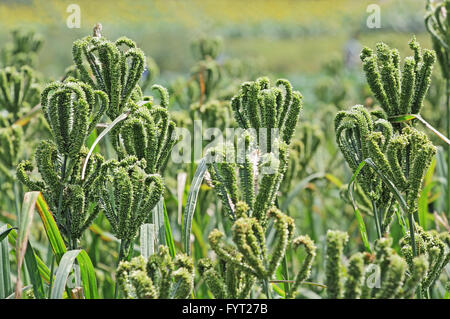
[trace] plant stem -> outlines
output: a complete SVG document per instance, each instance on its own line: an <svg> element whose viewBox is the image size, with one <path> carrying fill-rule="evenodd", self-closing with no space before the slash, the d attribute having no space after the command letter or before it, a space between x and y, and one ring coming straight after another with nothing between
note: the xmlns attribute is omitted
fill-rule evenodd
<svg viewBox="0 0 450 319"><path fill-rule="evenodd" d="M19 197L18 182L16 181L14 181L13 186L14 198L15 202L16 216L20 216L20 202Z"/></svg>
<svg viewBox="0 0 450 319"><path fill-rule="evenodd" d="M128 241L124 240L121 240L120 243L119 253L117 265L116 270L117 268L124 257L124 251L128 250L127 249ZM117 273L116 275L115 286L114 295L114 299L117 299L118 295L118 284Z"/></svg>
<svg viewBox="0 0 450 319"><path fill-rule="evenodd" d="M408 215L409 222L410 236L410 241L412 248L413 252L413 256L415 257L417 256L417 252L415 240L414 223L414 217L410 212Z"/></svg>
<svg viewBox="0 0 450 319"><path fill-rule="evenodd" d="M272 297L270 291L269 281L266 279L264 280L263 281L263 286L264 292L266 296L267 299L271 299Z"/></svg>
<svg viewBox="0 0 450 319"><path fill-rule="evenodd" d="M286 282L284 282L285 293L286 299L290 297L291 294L289 280L289 276L288 265L287 254L285 254L283 261L283 271Z"/></svg>
<svg viewBox="0 0 450 319"><path fill-rule="evenodd" d="M378 214L378 210L375 201L372 201L373 210L375 221L377 234L379 239L382 238L382 232L379 218Z"/></svg>
<svg viewBox="0 0 450 319"><path fill-rule="evenodd" d="M63 162L61 168L61 181L60 192L58 200L58 204L56 216L57 222L58 224L62 222L61 213L63 196L64 188L64 181L66 174L67 156L64 155L63 160ZM66 234L68 238L68 246L70 250L71 248L71 240L70 231L66 220Z"/></svg>

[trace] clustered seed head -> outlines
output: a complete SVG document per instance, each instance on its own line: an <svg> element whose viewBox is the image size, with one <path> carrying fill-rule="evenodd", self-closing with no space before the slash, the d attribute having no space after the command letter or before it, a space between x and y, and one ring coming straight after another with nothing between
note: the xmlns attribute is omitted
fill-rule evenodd
<svg viewBox="0 0 450 319"><path fill-rule="evenodd" d="M3 66L15 66L19 67L27 65L32 66L36 64L37 60L37 55L41 48L43 43L43 38L38 34L31 30L17 29L11 32L12 37L12 41L5 44L0 53L1 63L2 61Z"/></svg>
<svg viewBox="0 0 450 319"><path fill-rule="evenodd" d="M301 106L301 95L297 92L293 92L291 84L286 80L277 80L278 87L270 88L270 81L266 78L260 78L254 82L247 82L242 85L240 93L233 98L231 102L234 116L241 130L237 136L236 143L222 144L207 151L208 165L208 171L214 188L232 219L236 217L234 212L236 203L242 200L249 206L249 216L254 217L264 225L267 211L273 204L288 166L288 150L298 119ZM281 131L281 138L272 135L277 128ZM264 136L260 136L261 131Z"/></svg>
<svg viewBox="0 0 450 319"><path fill-rule="evenodd" d="M450 42L448 35L450 30L449 11L450 13L450 1L446 0L440 1L440 2L428 0L427 3L427 13L425 17L425 25L431 36L434 51L436 52L437 59L441 68L443 77L446 79L450 79L450 64L448 60L449 58L448 54Z"/></svg>
<svg viewBox="0 0 450 319"><path fill-rule="evenodd" d="M414 57L409 57L404 60L403 69L400 69L400 56L397 49L391 49L384 43L377 43L375 53L369 48L364 48L361 53L361 58L367 81L373 93L377 99L388 118L399 115L408 114L419 114L426 94L430 85L432 68L436 58L434 51L428 50L421 50L419 43L413 38L409 44L414 53Z"/></svg>
<svg viewBox="0 0 450 319"><path fill-rule="evenodd" d="M20 154L22 147L23 130L22 127L15 125L8 127L4 128L0 128L0 171L9 179L13 180L15 175L10 172L15 168L18 163Z"/></svg>
<svg viewBox="0 0 450 319"><path fill-rule="evenodd" d="M241 85L240 92L232 98L231 103L235 119L239 126L244 129L254 128L257 134L259 147L270 152L272 140L272 130L278 129L281 140L289 146L294 133L302 107L302 95L297 91L293 91L292 86L288 80L282 79L276 80L276 87L271 87L268 77L262 77L252 82L246 82ZM266 135L262 143L259 143L260 131L261 128L265 129Z"/></svg>
<svg viewBox="0 0 450 319"><path fill-rule="evenodd" d="M404 258L397 254L391 246L392 242L392 238L382 238L376 241L374 247L374 254L370 255L366 254L358 253L353 254L349 259L347 269L342 262L342 254L346 243L348 239L348 234L344 232L329 230L327 234L326 269L327 278L326 280L328 297L333 299L340 298L348 298L353 299L357 298L368 299L373 298L377 299L398 298L411 298L419 285L425 280L428 267L428 263L423 255L413 258L412 254ZM373 273L368 266L374 266L378 269Z"/></svg>
<svg viewBox="0 0 450 319"><path fill-rule="evenodd" d="M307 235L303 235L305 236L300 236L296 238L292 241L292 245L294 249L298 249L299 246L303 246L306 252L306 256L300 268L295 277L294 282L289 292L288 297L293 298L295 297L297 291L300 284L310 277L312 265L314 261L316 254L316 247L312 239Z"/></svg>
<svg viewBox="0 0 450 319"><path fill-rule="evenodd" d="M94 183L97 190L98 202L100 206L111 225L113 233L121 240L131 241L135 238L140 227L144 222L163 194L164 188L163 180L159 174L147 174L145 171L146 163L145 159L139 160L133 156L128 156L121 161L109 160L102 164L100 171Z"/></svg>
<svg viewBox="0 0 450 319"><path fill-rule="evenodd" d="M113 145L117 152L120 159L130 155L135 156L139 159L145 159L147 164L146 167L146 173L151 174L158 173L163 174L169 158L171 150L176 142L175 135L175 123L171 120L167 109L169 101L169 96L167 90L163 87L155 84L152 88L160 93L160 105L155 105L150 102L143 105L139 106L131 102L131 112L127 119L114 128L112 132L113 138Z"/></svg>
<svg viewBox="0 0 450 319"><path fill-rule="evenodd" d="M41 89L38 76L34 70L28 66L23 66L19 68L12 66L0 70L0 100L1 110L5 109L8 113L7 117L1 121L6 120L10 126L33 107L39 103L39 98ZM4 126L1 123L0 121L0 126Z"/></svg>
<svg viewBox="0 0 450 319"><path fill-rule="evenodd" d="M302 179L307 173L307 168L313 163L312 160L324 138L323 133L320 127L307 123L303 123L299 130L299 138L292 141L289 153L289 160L288 165L281 187L282 193L288 193L293 182L296 178Z"/></svg>
<svg viewBox="0 0 450 319"><path fill-rule="evenodd" d="M114 43L103 37L88 36L74 42L72 51L74 62L80 74L81 80L88 84L93 88L105 92L109 99L109 106L106 113L111 120L115 119L127 108L129 101L137 101L142 100L142 93L141 88L137 85L145 69L145 56L142 50L138 48L132 40L124 37L117 39Z"/></svg>
<svg viewBox="0 0 450 319"><path fill-rule="evenodd" d="M188 86L188 90L194 90L200 93L201 102L203 102L203 96L207 101L212 97L213 93L220 83L223 77L222 67L216 60L216 59L220 52L222 46L222 42L220 38L200 38L193 42L191 46L194 57L197 61L197 62L191 70L192 77L195 81Z"/></svg>
<svg viewBox="0 0 450 319"><path fill-rule="evenodd" d="M422 273L420 280L416 278L416 279L421 285L422 292L425 293L434 283L437 280L444 269L450 261L450 236L448 232L440 234L435 231L424 231L423 228L416 224L416 251L418 252L421 262L418 262L413 256L413 251L409 239L410 235L409 231L401 241L401 251L407 262L411 273L413 268Z"/></svg>
<svg viewBox="0 0 450 319"><path fill-rule="evenodd" d="M85 141L108 108L108 98L106 94L99 90L94 90L88 85L82 82L67 78L67 82L54 82L48 85L43 91L41 97L41 103L44 115L51 129L53 138L57 146L59 154L71 157L76 157Z"/></svg>
<svg viewBox="0 0 450 319"><path fill-rule="evenodd" d="M175 126L168 116L169 97L166 89L158 85L152 86L160 94L160 105L154 105L151 97L144 98L138 83L145 65L144 55L134 42L124 37L112 42L101 36L98 29L94 37L89 36L75 42L73 46L73 55L75 66L71 68L63 81L50 83L41 93L41 102L43 113L52 134L52 139L40 143L36 151L36 163L42 180L34 180L28 175L34 170L31 161L22 161L17 168L17 178L32 190L41 191L55 214L56 223L70 244L75 244L100 211L104 211L118 237L127 241L133 240L140 226L162 196L164 186L161 176L174 143L172 136ZM105 114L113 120L126 109L128 113L127 120L112 129L113 144L117 151L119 159L105 162L101 155L95 154L85 163L88 152L84 144ZM19 76L15 73L0 72L0 82L2 86L11 85L11 89L2 90L8 105L27 105L33 83L32 72L23 67ZM14 138L0 140L12 159L14 148ZM81 180L81 172L85 164L85 175ZM13 89L14 95L9 94Z"/></svg>
<svg viewBox="0 0 450 319"><path fill-rule="evenodd" d="M245 217L239 217L233 224L231 231L233 240L235 247L225 244L222 240L224 234L216 229L211 232L209 236L209 241L212 248L216 253L220 260L229 265L234 265L237 269L261 280L270 279L274 274L286 252L287 248L292 242L295 225L293 219L274 208L269 210L267 214L269 219L273 219L275 233L272 248L270 254L267 250L265 232L263 227L257 219L252 217L246 217L244 213L240 214ZM246 208L245 204L239 203L239 209Z"/></svg>
<svg viewBox="0 0 450 319"><path fill-rule="evenodd" d="M93 182L99 173L102 164L104 160L100 154L96 154L89 159L86 170L85 179L81 180L81 169L88 152L87 148L83 146L78 154L71 157L66 165L65 176L61 173L64 166L61 160L62 155L58 151L57 146L52 140L44 140L39 144L35 154L36 162L41 179L35 181L30 175L34 169L33 163L27 160L23 161L18 164L16 172L18 180L20 181L31 190L36 191L40 191L49 204L51 211L55 213L55 220L62 234L74 241L78 240L81 236L83 232L93 221L100 211L100 207L95 204L95 194L97 191L93 185ZM90 203L94 203L94 207L90 207Z"/></svg>
<svg viewBox="0 0 450 319"><path fill-rule="evenodd" d="M212 38L206 37L202 37L197 39L191 43L191 47L194 57L198 60L205 60L209 58L214 59L217 57L221 50L223 45L223 40L219 37Z"/></svg>
<svg viewBox="0 0 450 319"><path fill-rule="evenodd" d="M234 264L220 260L214 265L211 260L207 258L199 260L198 269L202 277L205 281L209 289L216 299L241 299L248 298L251 291L255 283L255 277L251 274L241 271L241 269ZM236 256L237 259L242 258L241 254ZM235 250L230 250L229 253L232 254Z"/></svg>
<svg viewBox="0 0 450 319"><path fill-rule="evenodd" d="M191 258L183 254L177 254L173 259L169 254L168 248L164 246L160 246L158 252L150 256L147 261L141 256L136 257L129 261L124 261L120 262L117 272L118 282L125 298L130 299L188 299L192 292L194 287L194 266Z"/></svg>
<svg viewBox="0 0 450 319"><path fill-rule="evenodd" d="M41 191L55 214L55 218L59 228L66 238L75 243L98 214L100 209L94 200L94 196L93 182L99 172L100 167L104 160L102 156L97 154L90 158L86 166L85 179L81 179L81 170L88 152L84 144L86 140L108 107L108 98L103 91L95 91L88 85L69 77L65 82L51 82L41 93L41 103L44 115L52 134L52 140L43 140L38 146L35 154L36 162L42 180L34 180L28 175L35 169L30 161L22 161L17 167L17 178L31 190Z"/></svg>
<svg viewBox="0 0 450 319"><path fill-rule="evenodd" d="M352 171L356 171L363 160L370 158L379 170L394 183L398 190L405 193L410 214L417 211L417 202L425 174L436 152L436 148L425 134L410 126L405 126L401 131L393 133L392 125L384 119L373 120L371 115L361 106L356 106L348 111L341 111L336 115L335 122L336 141ZM357 180L371 200L377 201L388 208L393 195L372 168L366 166L362 170ZM391 214L387 214L383 226L389 226Z"/></svg>

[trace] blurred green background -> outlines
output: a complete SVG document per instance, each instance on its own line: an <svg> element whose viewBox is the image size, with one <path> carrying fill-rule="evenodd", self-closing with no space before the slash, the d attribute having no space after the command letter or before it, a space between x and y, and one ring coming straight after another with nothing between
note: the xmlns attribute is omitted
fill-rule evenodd
<svg viewBox="0 0 450 319"><path fill-rule="evenodd" d="M381 39L398 48L404 53L412 33L416 34L423 47L429 47L429 40L423 25L423 17L425 13L425 0L387 0L383 1L349 0L252 0L246 1L226 0L189 0L185 1L163 0L106 1L72 0L1 0L0 5L0 40L4 42L9 36L8 30L18 27L32 27L44 35L47 40L41 54L38 68L51 75L58 76L64 71L63 66L71 64L71 53L66 49L74 40L90 33L96 22L102 22L104 35L112 39L125 34L135 40L142 49L156 60L162 72L162 77L166 78L175 73L186 72L192 64L192 57L188 55L190 42L200 36L222 36L225 41L225 54L237 58L263 59L267 71L288 77L316 73L323 62L336 55L342 55L346 42L358 32L361 44L372 46ZM369 29L365 24L370 13L366 12L368 4L378 4L381 9L381 29ZM69 29L65 22L70 13L66 12L69 4L78 4L81 9L81 29Z"/></svg>

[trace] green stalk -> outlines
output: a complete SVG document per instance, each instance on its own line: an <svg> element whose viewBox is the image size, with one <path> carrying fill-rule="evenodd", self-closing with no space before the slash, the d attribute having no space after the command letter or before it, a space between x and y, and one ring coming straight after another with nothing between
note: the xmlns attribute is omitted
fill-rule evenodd
<svg viewBox="0 0 450 319"><path fill-rule="evenodd" d="M266 280L263 280L263 286L264 292L266 296L267 299L272 299L271 293L270 290L270 286L269 286L270 284L268 279L264 279Z"/></svg>
<svg viewBox="0 0 450 319"><path fill-rule="evenodd" d="M378 210L375 201L372 201L373 210L375 221L376 228L377 234L379 239L382 238L382 233L381 229L380 220L378 214Z"/></svg>
<svg viewBox="0 0 450 319"><path fill-rule="evenodd" d="M416 245L415 240L414 221L414 217L410 212L408 215L409 222L410 236L410 241L412 248L413 252L413 256L416 257L417 255Z"/></svg>
<svg viewBox="0 0 450 319"><path fill-rule="evenodd" d="M16 216L20 216L20 212L21 212L19 196L18 183L17 181L14 181L13 186L14 197L15 202Z"/></svg>
<svg viewBox="0 0 450 319"><path fill-rule="evenodd" d="M124 254L127 249L128 243L129 242L125 240L121 240L120 243L118 260L116 270L123 259L125 256ZM116 275L115 286L114 295L114 299L117 299L118 297L118 280Z"/></svg>

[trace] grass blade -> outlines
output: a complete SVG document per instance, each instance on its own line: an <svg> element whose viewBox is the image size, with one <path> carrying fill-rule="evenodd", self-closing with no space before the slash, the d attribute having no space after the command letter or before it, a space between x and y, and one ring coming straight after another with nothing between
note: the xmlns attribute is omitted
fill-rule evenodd
<svg viewBox="0 0 450 319"><path fill-rule="evenodd" d="M41 278L47 283L51 282L50 281L50 270L38 255L34 254L34 257L37 263L37 265ZM15 229L13 227L11 232L9 233L8 238L10 245L14 247L16 246L17 233ZM6 226L10 227L10 224Z"/></svg>
<svg viewBox="0 0 450 319"><path fill-rule="evenodd" d="M81 273L81 279L83 287L84 297L87 299L98 299L97 283L94 269L93 265L86 251L82 250L77 257L77 261L80 267Z"/></svg>
<svg viewBox="0 0 450 319"><path fill-rule="evenodd" d="M9 253L9 244L7 238L2 238L0 241L0 299L4 299L11 294L13 289L11 279ZM7 226L8 225L4 225L0 227L0 232L2 235L5 234L7 235L12 229Z"/></svg>
<svg viewBox="0 0 450 319"><path fill-rule="evenodd" d="M131 112L125 112L119 116L104 129L98 136L92 144L86 157L84 161L83 168L82 166L81 180L84 180L85 174L85 173L90 156L91 156L100 140L118 123L123 120L127 118L130 113Z"/></svg>
<svg viewBox="0 0 450 319"><path fill-rule="evenodd" d="M155 225L153 224L143 224L140 228L140 251L142 256L146 259L150 256L154 254L155 231Z"/></svg>
<svg viewBox="0 0 450 319"><path fill-rule="evenodd" d="M62 257L67 250L65 246L64 241L60 233L52 214L49 210L48 206L43 197L41 193L37 198L36 205L37 209L42 221L49 241L56 258L57 263L59 263Z"/></svg>
<svg viewBox="0 0 450 319"><path fill-rule="evenodd" d="M163 198L160 199L160 200L154 208L153 211L153 223L156 227L156 231L157 245L166 245L165 225L164 220L164 215Z"/></svg>
<svg viewBox="0 0 450 319"><path fill-rule="evenodd" d="M75 259L77 259L79 265L84 295L86 299L98 299L97 290L97 285L94 271L92 263L87 253L83 250L69 250L62 257L56 274L51 293L51 299L62 299L68 278L74 265Z"/></svg>
<svg viewBox="0 0 450 319"><path fill-rule="evenodd" d="M199 164L195 172L192 182L190 186L185 208L183 219L182 230L182 242L184 251L188 256L191 253L190 248L190 233L191 235L192 222L195 211L198 195L204 176L207 170L206 160L202 159Z"/></svg>
<svg viewBox="0 0 450 319"><path fill-rule="evenodd" d="M164 219L165 235L166 239L166 243L169 248L170 255L171 255L173 259L175 256L175 245L174 243L169 220L165 203L163 199L162 200L163 209Z"/></svg>
<svg viewBox="0 0 450 319"><path fill-rule="evenodd" d="M370 253L371 251L370 245L369 243L368 236L364 221L355 201L353 194L354 186L356 179L363 167L364 167L366 163L364 160L363 163L362 161L353 175L350 182L348 186L348 190L349 196L351 200L360 233L363 242L366 250Z"/></svg>
<svg viewBox="0 0 450 319"><path fill-rule="evenodd" d="M7 225L4 225L5 227L2 226L0 233L0 241L1 241L8 236L9 233L13 230L17 230L17 227L9 227L8 229ZM7 229L4 229L5 228Z"/></svg>
<svg viewBox="0 0 450 319"><path fill-rule="evenodd" d="M31 246L30 242L28 242L26 251L25 256L26 269L27 269L36 299L45 299L45 292L41 274L33 247Z"/></svg>
<svg viewBox="0 0 450 319"><path fill-rule="evenodd" d="M27 192L24 196L23 204L22 209L18 218L19 223L18 230L18 237L16 243L17 276L16 287L15 291L16 293L15 298L20 300L22 293L21 284L22 286L21 278L21 274L23 261L27 248L29 233L36 201L39 194L39 192Z"/></svg>
<svg viewBox="0 0 450 319"><path fill-rule="evenodd" d="M407 115L403 115L395 116L390 118L389 121L393 123L399 123L409 121L415 119L419 121L436 135L447 144L450 144L450 140L441 133L430 124L418 114L405 114Z"/></svg>

